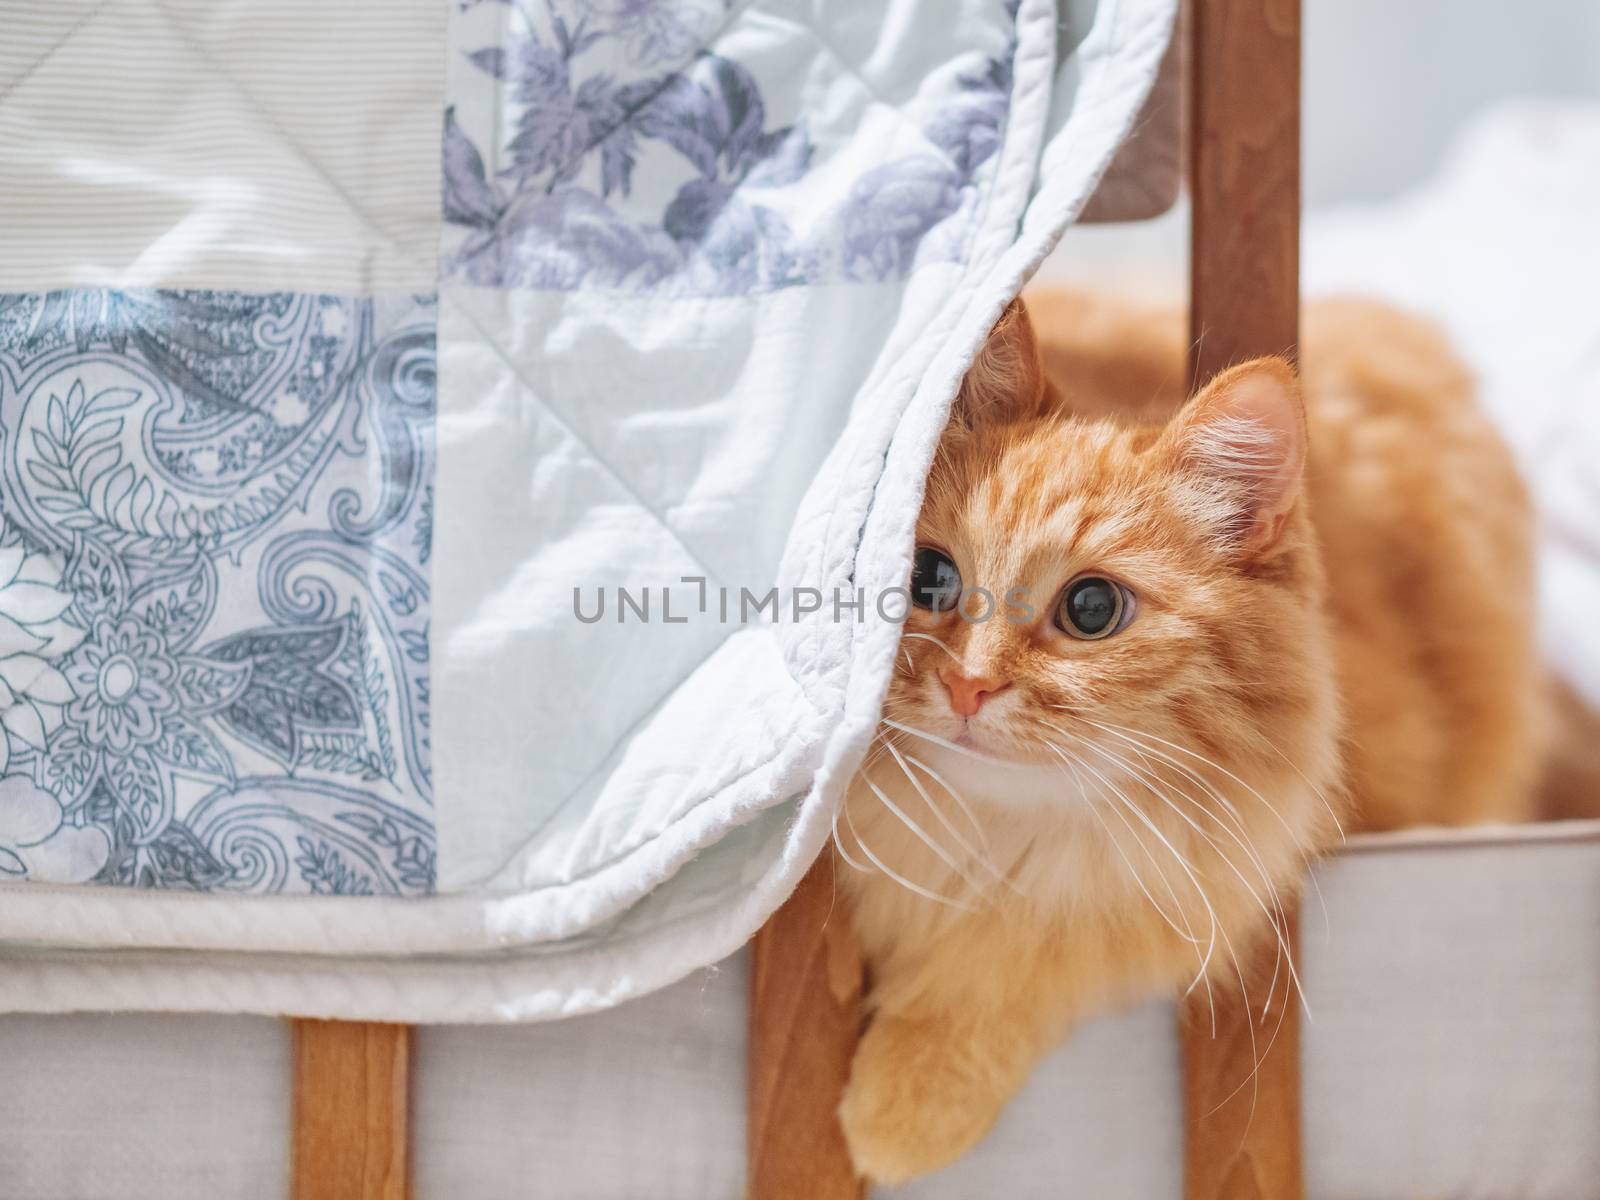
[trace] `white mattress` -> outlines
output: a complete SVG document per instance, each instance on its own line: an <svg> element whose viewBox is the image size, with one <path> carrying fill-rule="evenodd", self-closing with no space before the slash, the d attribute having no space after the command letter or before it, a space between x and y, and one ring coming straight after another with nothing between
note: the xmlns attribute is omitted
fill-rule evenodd
<svg viewBox="0 0 1600 1200"><path fill-rule="evenodd" d="M1493 1200L1600 1200L1600 833L1600 823L1482 839L1387 838L1364 843L1318 871L1329 921L1312 900L1305 913L1303 974L1313 1018L1303 1026L1306 1171L1313 1200L1408 1200L1428 1196ZM530 1026L419 1028L415 1068L415 1166L418 1200L536 1195L575 1200L735 1200L743 1191L746 968L739 956L660 993L598 1015ZM287 1194L288 1026L265 1018L16 1015L0 1019L0 1174L7 1194L37 1200L266 1200ZM1181 1134L1177 1041L1170 1009L1158 1003L1084 1027L1036 1075L991 1136L966 1161L895 1194L929 1200L1179 1199Z"/></svg>

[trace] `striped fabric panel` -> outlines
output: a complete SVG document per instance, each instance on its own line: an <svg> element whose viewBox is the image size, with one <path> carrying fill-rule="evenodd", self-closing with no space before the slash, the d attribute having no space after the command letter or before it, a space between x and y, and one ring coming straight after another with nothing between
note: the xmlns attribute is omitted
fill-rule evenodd
<svg viewBox="0 0 1600 1200"><path fill-rule="evenodd" d="M436 279L441 114L443 110L446 0L0 0L0 292L79 286L219 288L364 293L387 290L433 291Z"/></svg>

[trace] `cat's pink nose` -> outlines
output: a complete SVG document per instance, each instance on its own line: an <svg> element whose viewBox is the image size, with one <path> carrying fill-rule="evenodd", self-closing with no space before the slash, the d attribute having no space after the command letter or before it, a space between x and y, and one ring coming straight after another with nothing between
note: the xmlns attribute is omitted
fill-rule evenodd
<svg viewBox="0 0 1600 1200"><path fill-rule="evenodd" d="M938 674L947 691L952 709L958 715L965 717L976 715L986 700L1009 687L1010 683L986 676L971 676L958 668L950 667L940 667Z"/></svg>

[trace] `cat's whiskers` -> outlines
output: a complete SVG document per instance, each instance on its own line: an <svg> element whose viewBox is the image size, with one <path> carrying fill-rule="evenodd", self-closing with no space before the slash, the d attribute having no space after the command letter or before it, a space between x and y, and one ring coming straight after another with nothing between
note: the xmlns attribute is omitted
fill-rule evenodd
<svg viewBox="0 0 1600 1200"><path fill-rule="evenodd" d="M984 762L990 761L987 757L949 740L912 726L883 717L877 737L888 743L888 736L883 731L884 727L919 738L958 754ZM925 763L907 754L907 758L941 785L954 799L976 831L986 851L988 849L987 834L960 794L936 771Z"/></svg>
<svg viewBox="0 0 1600 1200"><path fill-rule="evenodd" d="M1262 873L1266 875L1264 861L1256 847L1255 840L1246 827L1239 809L1215 786L1187 765L1145 742L1137 731L1124 728L1120 734L1115 728L1107 730L1134 749L1148 763L1152 756L1166 763L1200 786L1211 799L1229 816L1238 835L1243 837L1249 846L1247 852ZM1318 885L1313 875L1310 880L1326 918L1327 911ZM1275 900L1278 910L1282 912L1281 901ZM1212 814L1219 824L1223 824L1220 818ZM1276 899L1276 887L1272 887Z"/></svg>
<svg viewBox="0 0 1600 1200"><path fill-rule="evenodd" d="M985 853L972 846L956 828L911 769L909 756L903 754L893 743L888 742L888 749L900 771L957 845L966 858L985 870L998 882L1007 887L1014 887L1001 871L989 860ZM962 807L981 835L981 828L959 797L947 784L943 784ZM891 806L892 813L898 811Z"/></svg>
<svg viewBox="0 0 1600 1200"><path fill-rule="evenodd" d="M1199 956L1200 939L1193 936L1187 910L1180 900L1165 871L1143 839L1114 802L1108 809L1129 832L1130 836L1154 867L1190 935L1184 939L1195 946L1200 962L1195 978L1184 992L1185 997L1192 993L1197 982L1204 982L1213 1038L1216 1032L1216 1010L1215 997L1206 968L1218 926L1213 922L1206 954ZM1146 897L1160 913L1160 908L1144 886L1137 869L1118 848L1119 856ZM1099 822L1108 839L1116 846L1115 835L1098 814L1097 806L1092 800L1088 809ZM1059 755L1065 753L1058 747L1053 747ZM1169 920L1169 927L1176 929Z"/></svg>
<svg viewBox="0 0 1600 1200"><path fill-rule="evenodd" d="M971 876L959 860L936 840L890 798L878 784L869 778L862 776L862 780L889 813L898 820L944 864L958 875L973 891L981 893L984 889Z"/></svg>
<svg viewBox="0 0 1600 1200"><path fill-rule="evenodd" d="M1195 936L1186 911L1164 870L1145 842L1120 810L1113 805L1110 809L1127 830L1134 843L1151 863L1171 899L1184 928L1180 929L1159 901L1151 894L1140 871L1128 857L1115 835L1100 813L1094 798L1097 792L1087 786L1079 770L1080 765L1087 766L1056 744L1045 742L1071 772L1075 782L1087 800L1086 808L1097 822L1125 867L1131 880L1175 935L1197 947L1201 944L1201 939ZM1213 1036L1215 1032L1215 1001L1208 979L1205 986L1212 1019ZM1203 960L1196 982L1205 976Z"/></svg>
<svg viewBox="0 0 1600 1200"><path fill-rule="evenodd" d="M1246 1028L1251 1047L1253 1064L1251 1071L1230 1094L1229 1098L1247 1084L1253 1084L1255 1089L1252 1095L1251 1117L1253 1118L1254 1110L1259 1097L1259 1073L1261 1062L1270 1051L1281 1028L1285 1013L1280 1009L1278 1022L1264 1049L1258 1044L1255 1033L1255 1021L1246 1021ZM1269 912L1259 897L1255 897L1258 905L1267 913L1268 919L1274 930L1277 942L1273 973L1267 988L1267 1000L1262 1010L1262 1022L1264 1023L1271 1006L1271 999L1275 992L1278 977L1284 963L1288 961L1293 976L1292 955L1283 933L1283 927L1273 913ZM1221 938L1230 961L1239 986L1241 998L1248 1012L1250 1008L1249 987L1241 962L1224 925L1217 923L1215 933ZM1247 889L1253 891L1223 850L1202 830L1195 826L1195 830L1204 838L1223 859L1240 879ZM1208 978L1206 984L1209 1007L1212 1025L1212 1036L1216 1034L1216 1017L1215 1004ZM1131 872L1135 870L1122 852L1110 830L1101 820L1101 825L1110 841ZM1075 741L1105 755L1106 750L1091 741L1068 734L1068 736L1073 736ZM1046 744L1071 765L1061 748L1054 743L1046 741ZM1137 838L1137 834L1127 822L1125 818L1121 818L1124 825L1144 849L1142 840ZM1128 760L1112 755L1112 759L1127 768L1133 766ZM1274 905L1281 914L1281 904L1277 903L1275 888L1273 892ZM1294 976L1294 986L1300 990L1303 1000L1303 991L1300 987L1298 978ZM1159 797L1174 808L1164 794ZM1194 982L1184 994L1186 995L1193 991ZM1154 905L1154 900L1146 893L1147 898ZM1121 817L1114 807L1111 811ZM1122 800L1126 803L1128 798L1121 796ZM1179 903L1174 894L1174 904ZM1057 732L1067 733L1062 729ZM1167 889L1171 891L1170 882ZM1082 763L1087 768L1089 764ZM1163 872L1163 881L1166 882Z"/></svg>
<svg viewBox="0 0 1600 1200"><path fill-rule="evenodd" d="M940 785L954 800L973 828L983 849L987 852L989 848L987 832L960 794L937 770L907 751L905 755L906 760Z"/></svg>
<svg viewBox="0 0 1600 1200"><path fill-rule="evenodd" d="M1275 912L1267 914L1273 929L1276 946L1273 970L1266 989L1266 999L1262 1006L1258 1022L1264 1026L1272 1008L1279 977L1286 964L1290 973L1290 981L1309 1020L1314 1019L1302 983L1294 969L1292 948L1287 943L1288 917L1276 889L1268 880ZM1142 756L1153 755L1165 761L1197 783L1229 813L1250 845L1254 847L1254 840L1244 828L1238 811L1217 788L1186 765L1144 742L1143 737L1155 738L1126 727L1107 727L1106 731L1119 736ZM1254 1031L1255 1021L1246 1022L1251 1041L1253 1064L1251 1072L1212 1109L1213 1114L1231 1100L1247 1084L1252 1085L1251 1119L1259 1098L1259 1073L1262 1062L1274 1046L1287 1016L1287 1005L1280 1005L1276 1024L1264 1048L1258 1049ZM1239 975L1241 991L1248 1012L1248 995L1238 961L1234 955L1235 970ZM1221 767L1191 750L1185 752L1220 771ZM1312 875L1310 880L1320 902L1323 896ZM1328 913L1324 903L1322 907L1325 921ZM1274 750L1282 757L1282 752L1274 746ZM1251 856L1259 862L1259 853ZM1264 865L1259 868L1265 874Z"/></svg>
<svg viewBox="0 0 1600 1200"><path fill-rule="evenodd" d="M1241 847L1261 874L1272 898L1274 912L1268 914L1273 921L1275 930L1280 928L1280 924L1287 925L1287 916L1275 884L1267 871L1262 857L1256 848L1254 839L1245 827L1238 809L1214 786L1186 765L1141 741L1142 736L1154 737L1154 735L1140 735L1138 731L1132 730L1125 727L1104 727L1109 732L1127 743L1143 756L1147 754L1158 757L1183 773L1205 790L1208 796L1229 813L1239 834L1235 834L1215 813L1210 814L1218 823L1219 827L1229 834L1238 843L1240 839L1238 835L1242 834L1248 846L1241 843ZM1224 770L1202 756L1189 752L1193 756L1219 770ZM1313 876L1311 882L1321 901L1321 894ZM1302 989L1300 989L1301 1002L1306 1005L1309 1016L1309 1008ZM1280 964L1275 963L1273 984L1276 984L1276 974ZM1282 821L1281 816L1273 809L1274 814ZM1196 805L1203 811L1207 811L1204 806ZM1299 989L1299 982L1297 978L1294 983ZM1193 803L1193 797L1185 797ZM1280 943L1283 938L1280 932ZM1325 904L1323 909L1326 914Z"/></svg>
<svg viewBox="0 0 1600 1200"><path fill-rule="evenodd" d="M1209 794L1229 811L1243 829L1243 821L1238 809L1219 792L1190 768L1149 744L1154 741L1186 755L1240 784L1268 810L1284 829L1295 846L1304 854L1309 848L1278 810L1254 788L1207 756L1152 734L1113 724L1101 724L1066 706L1052 705L1071 712L1081 720L1093 725L1148 753L1157 756L1184 771L1208 790ZM1307 876L1323 913L1325 928L1328 921L1326 903L1314 873L1307 872ZM1272 748L1282 756L1282 752Z"/></svg>
<svg viewBox="0 0 1600 1200"><path fill-rule="evenodd" d="M1294 972L1293 963L1282 935L1280 918L1284 911L1281 898L1262 859L1242 821L1242 817L1237 808L1215 788L1186 765L1157 749L1138 740L1138 731L1104 725L1084 718L1076 710L1064 705L1054 705L1050 707L1068 711L1118 737L1142 753L1146 752L1160 757L1205 789L1233 818L1237 824L1238 834L1213 813L1213 818L1228 836L1238 844L1250 863L1260 874L1268 892L1267 900L1250 884L1231 857L1215 840L1179 809L1165 793L1158 790L1152 792L1210 844L1221 860L1238 878L1252 899L1268 918L1277 934L1279 958L1275 960L1272 984L1275 988L1277 974L1287 960L1290 971ZM1148 817L1111 783L1109 779L1080 759L1079 764L1085 769L1093 772L1108 791L1108 795L1127 808L1163 842L1190 879L1208 910L1208 915L1214 924L1216 919L1209 900L1187 862L1160 830L1150 823ZM956 752L982 760L982 756L936 735L896 722L885 720L884 725L922 738ZM1283 817L1253 789L1224 768L1208 759L1184 748L1149 735L1153 739L1181 751L1236 780L1266 805L1282 823ZM1136 777L1140 774L1138 769L1124 759L1118 760L1103 747L1089 740L1080 738L1050 722L1040 722L1057 733L1078 741L1127 769L1131 767ZM1165 910L1145 889L1141 877L1134 871L1135 879L1164 920L1181 936L1192 937L1192 933L1184 935L1168 917ZM1192 992L1204 975L1214 948L1216 935L1213 930L1208 943L1208 951L1202 962L1201 972L1189 986L1185 994ZM1294 985L1303 1005L1307 1005L1304 992L1296 976ZM1132 827L1127 826L1143 850L1148 853L1143 840ZM1065 756L1060 746L1046 742L1058 756ZM1176 900L1176 894L1163 874L1163 884ZM1185 794L1185 799L1205 811L1192 797ZM1117 809L1113 807L1112 811L1127 824Z"/></svg>
<svg viewBox="0 0 1600 1200"><path fill-rule="evenodd" d="M1209 978L1210 965L1219 937L1231 962L1245 1003L1249 1005L1247 981L1231 939L1219 921L1208 896L1189 862L1143 812L1102 773L1053 742L1045 741L1046 745L1074 775L1085 794L1091 796L1099 789L1084 788L1080 768L1095 776L1101 785L1111 810L1155 869L1164 890L1171 898L1184 927L1180 927L1166 907L1150 892L1142 873L1127 855L1118 839L1092 802L1088 807L1126 868L1132 881L1165 924L1180 938L1196 946L1200 961L1196 974L1184 991L1186 997L1204 985L1215 1035L1215 1002ZM1216 814L1211 816L1245 854L1252 867L1260 873L1268 890L1267 901L1248 882L1232 859L1214 839L1185 815L1163 791L1149 788L1149 779L1155 777L1096 743L1075 736L1048 722L1042 723L1093 748L1103 756L1131 771L1135 777L1148 776L1143 782L1147 789L1192 826L1237 877L1267 917L1275 932L1276 952L1273 971L1268 988L1268 1004L1262 1009L1261 1022L1265 1022L1277 984L1278 977L1286 963L1291 974L1292 985L1309 1015L1309 1010L1284 933L1282 900L1244 823L1240 811L1218 789L1189 766L1149 743L1159 742L1236 781L1273 813L1274 817L1293 835L1282 815L1255 789L1229 771L1204 756L1158 737L1124 727L1102 724L1088 719L1072 706L1053 705L1058 709L1071 713L1125 742L1148 763L1151 757L1159 758L1204 790L1232 820L1237 831ZM1161 844L1183 872L1206 910L1209 926L1205 938L1196 937L1173 884L1137 829L1126 817L1123 810L1131 812ZM980 761L988 761L987 757L942 737L903 723L885 719L884 726ZM1277 1023L1264 1049L1258 1046L1254 1031L1255 1022L1248 1022L1254 1065L1251 1072L1231 1094L1254 1082L1258 1088L1260 1063L1275 1043L1285 1015L1280 1010ZM1179 790L1179 794L1190 803L1206 811L1195 799ZM936 779L960 802L960 796L935 774ZM910 890L926 895L928 890L912 885ZM981 828L968 811L968 819L974 821L975 828ZM1203 955L1198 951L1202 941L1206 947ZM942 902L953 903L946 898L939 897Z"/></svg>
<svg viewBox="0 0 1600 1200"><path fill-rule="evenodd" d="M848 793L836 806L831 820L832 840L842 859L852 868L862 873L871 873L871 868L855 860L845 848L839 832L839 819L842 811L848 821ZM888 742L880 729L874 735L871 748L858 771L865 772L883 755ZM857 834L858 846L862 841ZM852 823L851 832L855 833Z"/></svg>
<svg viewBox="0 0 1600 1200"><path fill-rule="evenodd" d="M1151 829L1184 871L1206 910L1209 923L1205 952L1198 955L1199 959L1195 975L1181 994L1186 998L1193 994L1197 986L1204 986L1210 1019L1212 1037L1216 1036L1216 1005L1209 970L1219 932L1225 934L1207 895L1183 855L1164 837L1153 826L1120 790L1112 786L1110 795L1114 802L1110 811L1117 814L1139 843L1143 846L1143 841L1119 811L1118 805L1142 819L1145 826ZM1188 926L1187 912L1162 871L1163 880L1174 900L1185 914L1185 925ZM1080 758L1080 762L1086 770L1094 770ZM1098 771L1093 771L1097 777L1104 778Z"/></svg>
<svg viewBox="0 0 1600 1200"><path fill-rule="evenodd" d="M1183 777L1198 785L1205 793L1233 822L1238 831L1254 846L1254 842L1244 824L1242 814L1229 798L1211 783L1187 765L1136 738L1133 730L1126 733L1114 733L1120 740L1128 745L1147 765L1154 758L1177 770Z"/></svg>
<svg viewBox="0 0 1600 1200"><path fill-rule="evenodd" d="M1129 741L1141 739L1147 742L1154 742L1185 755L1216 771L1242 787L1268 810L1283 827L1297 847L1304 851L1310 849L1274 805L1269 802L1258 790L1234 773L1208 757L1179 744L1150 733L1112 724L1103 724L1075 710L1074 715L1081 721Z"/></svg>
<svg viewBox="0 0 1600 1200"><path fill-rule="evenodd" d="M902 633L902 641L914 639L928 641L940 648L954 660L959 667L964 665L960 656L942 640L933 635L921 632L909 631Z"/></svg>
<svg viewBox="0 0 1600 1200"><path fill-rule="evenodd" d="M1229 867L1239 874L1225 848L1218 844L1213 836L1174 803L1167 789L1168 781L1163 780L1150 768L1141 766L1125 756L1086 738L1079 738L1049 721L1043 723L1058 733L1074 738L1115 765L1129 772L1211 846ZM1193 808L1216 822L1221 830L1243 851L1249 864L1261 875L1264 887L1276 901L1275 885L1248 836L1242 839L1220 818L1181 787L1173 784L1173 791ZM1262 907L1267 909L1241 874L1241 882Z"/></svg>
<svg viewBox="0 0 1600 1200"><path fill-rule="evenodd" d="M1137 805L1133 804L1102 772L1080 757L1077 764L1099 781L1107 790L1107 794L1120 803L1164 846L1188 879L1198 898L1205 907L1210 922L1209 941L1197 975L1183 994L1188 995L1206 978L1216 941L1218 921L1209 897L1191 865L1166 836Z"/></svg>
<svg viewBox="0 0 1600 1200"><path fill-rule="evenodd" d="M1096 790L1089 786L1078 767L1083 761L1047 739L1040 739L1072 774L1072 780L1085 801L1085 807L1104 833L1107 841L1128 870L1128 876L1173 933L1196 947L1200 946L1200 939L1194 937L1194 927L1189 922L1189 915L1161 864L1130 822L1115 805L1110 806L1110 813L1118 819L1149 862L1162 882L1184 926L1181 931L1147 887L1141 871L1135 866L1099 811L1099 806L1096 802ZM1206 1005L1210 1006L1211 1016L1211 1035L1216 1035L1216 998L1211 991L1211 980L1206 978L1205 985ZM1204 965L1195 978L1199 979L1206 975Z"/></svg>
<svg viewBox="0 0 1600 1200"><path fill-rule="evenodd" d="M1088 739L1076 738L1083 745L1125 769L1135 772L1149 791L1195 831L1212 849L1223 864L1233 873L1272 926L1276 936L1276 950L1272 977L1268 987L1269 999L1275 989L1279 972L1287 964L1294 986L1304 999L1304 992L1294 968L1291 951L1283 932L1287 919L1277 887L1253 847L1240 840L1224 823L1191 796L1179 789L1178 794L1205 815L1209 815L1232 838L1261 876L1267 896L1265 901L1239 869L1223 846L1175 804L1156 776L1143 770L1126 758ZM1043 724L1070 737L1077 737L1047 721ZM1240 968L1235 958L1236 972Z"/></svg>
<svg viewBox="0 0 1600 1200"><path fill-rule="evenodd" d="M842 812L858 844L865 850L865 846L853 825L853 819L848 815L848 794L836 807L831 820L833 843L848 866L863 873L872 873L872 868L854 859L845 847L839 833L839 819ZM874 735L872 747L856 773L864 775L887 753L888 741L884 731L880 730Z"/></svg>
<svg viewBox="0 0 1600 1200"><path fill-rule="evenodd" d="M1328 813L1333 822L1341 844L1347 843L1347 835L1335 809L1324 791L1303 772L1296 763L1268 738L1262 735L1262 741L1304 781ZM1314 871L1307 865L1306 876L1318 901L1324 928L1324 941L1331 941L1331 923L1327 905Z"/></svg>
<svg viewBox="0 0 1600 1200"><path fill-rule="evenodd" d="M983 762L993 761L986 756L945 738L887 718L883 718L881 724L895 730L921 738L950 751Z"/></svg>
<svg viewBox="0 0 1600 1200"><path fill-rule="evenodd" d="M1134 883L1154 908L1169 928L1181 938L1196 947L1194 954L1198 954L1199 939L1194 937L1194 927L1189 922L1189 912L1178 898L1178 892L1158 860L1131 823L1115 805L1109 805L1110 813L1122 823L1123 829L1128 830L1128 837L1133 838L1133 842L1145 855L1166 889L1166 893L1173 899L1173 906L1178 912L1178 918L1185 924L1181 931L1168 917L1165 912L1146 887L1138 868L1133 866L1117 841L1117 837L1099 813L1099 806L1094 803L1094 791L1083 786L1082 779L1074 762L1075 755L1067 755L1066 751L1052 742L1046 742L1046 746L1050 746L1062 761L1072 768L1072 773L1078 781L1085 797L1090 797L1090 801L1086 807L1106 835L1106 840L1111 843L1118 856L1122 861ZM1194 990L1195 982L1205 980L1205 993L1206 1007L1211 1014L1211 1035L1216 1038L1216 997L1211 990L1211 981L1206 976L1205 963L1210 954L1205 954L1200 959L1200 966L1194 980L1190 982L1189 987L1183 995L1187 995ZM1214 925L1211 941L1214 941Z"/></svg>
<svg viewBox="0 0 1600 1200"><path fill-rule="evenodd" d="M987 887L972 878L959 862L924 829L889 798L870 777L871 770L886 754L893 758L901 771L906 772L901 753L887 734L881 729L875 734L873 749L856 774L865 783L888 812L901 822L943 862L960 876L969 887L981 894ZM869 861L891 879L908 887L917 894L935 898L930 889L915 884L887 866L865 842L856 828L846 802L841 805L851 834ZM981 854L973 850L960 836L937 805L916 780L907 775L935 815L957 840L971 859L998 879L1003 879L1001 873ZM849 867L863 871L871 870L852 858L844 847L838 828L838 809L833 818L833 841ZM939 896L942 902L956 904L947 897ZM968 911L974 911L969 905L957 904Z"/></svg>
<svg viewBox="0 0 1600 1200"><path fill-rule="evenodd" d="M1263 735L1261 740L1277 755L1311 788L1313 793L1323 805L1334 823L1341 842L1347 841L1346 832L1335 809L1324 791L1303 772L1298 765L1273 742Z"/></svg>
<svg viewBox="0 0 1600 1200"><path fill-rule="evenodd" d="M835 807L831 822L833 844L840 857L849 867L863 874L870 874L872 868L855 860L845 847L840 835L839 820L842 813L848 819L848 797L844 797ZM856 835L858 844L860 844L859 835ZM853 823L851 831L854 835Z"/></svg>
<svg viewBox="0 0 1600 1200"><path fill-rule="evenodd" d="M880 728L874 735L873 741L867 755L858 769L858 773L863 773L869 770L881 760L887 753L888 735Z"/></svg>
<svg viewBox="0 0 1600 1200"><path fill-rule="evenodd" d="M883 862L863 839L856 828L847 803L840 805L844 812L846 824L857 845L873 866L886 877L911 892L931 901L951 907L967 913L972 913L976 911L969 903L944 896L905 877Z"/></svg>
<svg viewBox="0 0 1600 1200"><path fill-rule="evenodd" d="M1249 847L1241 846L1252 859L1263 878L1271 903L1272 911L1268 913L1257 897L1258 907L1263 907L1273 930L1275 942L1275 951L1272 973L1267 985L1266 994L1267 998L1263 1005L1259 1020L1264 1026L1271 1008L1279 977L1286 965L1289 969L1292 983L1309 1018L1310 1014L1309 1003L1302 984L1294 969L1292 948L1287 943L1287 930L1289 919L1278 891L1257 854L1253 854L1254 839L1241 827ZM1207 782L1189 771L1190 775L1220 801L1226 805L1225 800ZM1248 1005L1248 995L1241 975L1241 991ZM1279 1025L1283 1021L1285 1014L1280 1010L1279 1017ZM1251 1034L1253 1053L1255 1046L1253 1030ZM1268 1051L1276 1036L1276 1028L1273 1039L1269 1040ZM1255 1061L1258 1070L1260 1060L1259 1055ZM1221 826L1221 822L1213 813L1213 817ZM1236 971L1239 966L1235 958ZM1181 764L1174 764L1183 769ZM1193 803L1192 797L1187 797ZM1255 1101L1253 1095L1252 1106Z"/></svg>
<svg viewBox="0 0 1600 1200"><path fill-rule="evenodd" d="M1240 830L1254 847L1254 840L1245 829L1237 811L1214 786L1181 763L1144 742L1146 737L1181 750L1205 764L1238 781L1266 804L1260 794L1233 774L1204 756L1167 742L1152 735L1119 726L1101 726L1106 730L1134 747L1159 756L1176 767L1183 770L1234 816ZM1270 997L1275 994L1279 971L1287 967L1292 987L1308 1020L1315 1020L1309 1001L1294 965L1292 949L1287 942L1287 930L1289 919L1276 888L1272 886L1273 908L1277 911L1269 914L1278 946L1268 993L1269 1003L1262 1011L1263 1024L1270 1007ZM1306 875L1327 921L1327 911L1325 901L1314 875L1308 871ZM1266 805L1283 824L1283 817L1270 805ZM1079 718L1095 724L1082 717L1079 713ZM1261 868L1265 876L1264 864Z"/></svg>
<svg viewBox="0 0 1600 1200"><path fill-rule="evenodd" d="M1309 849L1275 806L1269 803L1258 791L1236 775L1206 756L1152 734L1113 724L1100 723L1067 706L1053 705L1049 707L1067 710L1077 718L1177 766L1206 787L1211 795L1228 808L1242 828L1243 822L1237 809L1194 772L1148 744L1153 741L1183 753L1238 783L1248 791L1273 815L1289 836L1294 845L1304 854ZM1325 930L1329 928L1328 910L1315 873L1308 870L1306 875L1323 915ZM1293 763L1275 746L1271 747L1293 767ZM1311 1015L1302 992L1301 1001ZM1323 803L1332 810L1325 797L1321 797ZM1318 790L1306 780L1314 792Z"/></svg>
<svg viewBox="0 0 1600 1200"><path fill-rule="evenodd" d="M1202 788L1235 820L1237 830L1180 786L1172 784L1174 793L1203 816L1208 817L1243 851L1248 862L1260 876L1264 888L1272 902L1271 911L1241 875L1241 880L1258 904L1270 916L1283 913L1283 909L1276 885L1251 835L1238 819L1237 810L1217 791L1204 780L1179 764L1174 764ZM1149 758L1136 747L1135 752L1145 759L1146 766L1141 767L1130 759L1090 739L1078 738L1082 743L1144 781L1149 789L1211 845L1235 873L1239 873L1224 849L1204 830L1174 804L1166 788L1171 781L1163 780L1150 764ZM1050 722L1041 722L1058 733L1076 737L1068 731Z"/></svg>
<svg viewBox="0 0 1600 1200"><path fill-rule="evenodd" d="M1099 806L1094 802L1096 791L1087 784L1079 769L1079 763L1061 747L1046 743L1072 773L1075 783L1088 801L1086 806L1091 815L1099 824L1124 864L1135 884L1176 935L1197 946L1201 944L1202 939L1195 935L1185 910L1164 870L1147 845L1121 811L1114 806L1110 810L1128 831L1131 838L1155 870L1170 898L1177 917L1176 922L1163 906L1148 891L1142 874L1129 859L1099 811ZM1184 928L1178 929L1177 921L1182 921Z"/></svg>

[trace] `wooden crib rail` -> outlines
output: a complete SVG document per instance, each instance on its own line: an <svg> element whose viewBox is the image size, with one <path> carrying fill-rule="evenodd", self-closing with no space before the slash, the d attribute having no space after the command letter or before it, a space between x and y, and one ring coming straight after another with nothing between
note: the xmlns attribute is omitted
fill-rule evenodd
<svg viewBox="0 0 1600 1200"><path fill-rule="evenodd" d="M293 1023L293 1108L291 1150L291 1200L411 1200L409 1149L409 1079L412 1033L410 1026L296 1019Z"/></svg>
<svg viewBox="0 0 1600 1200"><path fill-rule="evenodd" d="M861 1200L865 1190L851 1167L835 1111L848 1074L858 1031L861 966L848 932L845 912L835 904L833 860L826 853L811 869L790 899L757 936L753 944L749 1036L749 1086L747 1136L747 1195L765 1200Z"/></svg>
<svg viewBox="0 0 1600 1200"><path fill-rule="evenodd" d="M1194 0L1188 5L1190 252L1190 374L1196 387L1227 366L1255 356L1296 352L1299 323L1301 0ZM1299 1000L1282 971L1278 989L1259 1007L1219 1001L1215 1037L1206 1003L1197 997L1181 1020L1185 1079L1185 1200L1304 1200L1300 1110ZM1254 1063L1264 1035L1273 1037L1271 1051ZM1287 941L1293 950L1297 921L1291 912ZM1258 1002L1265 985L1250 992Z"/></svg>

